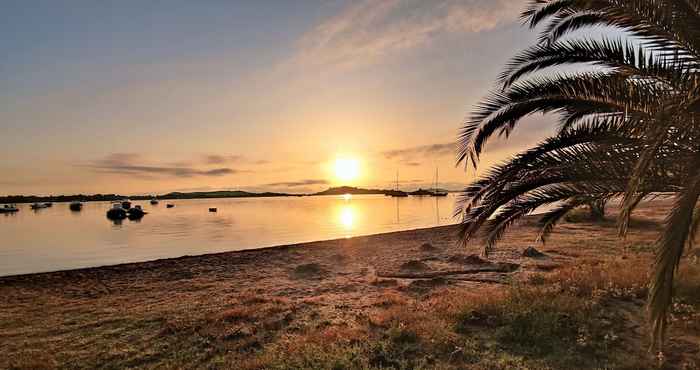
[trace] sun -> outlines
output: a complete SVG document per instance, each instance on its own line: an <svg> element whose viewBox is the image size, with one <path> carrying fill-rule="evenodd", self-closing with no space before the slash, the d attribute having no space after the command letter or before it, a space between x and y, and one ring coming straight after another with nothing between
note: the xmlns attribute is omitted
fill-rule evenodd
<svg viewBox="0 0 700 370"><path fill-rule="evenodd" d="M359 174L359 161L355 159L342 158L335 161L335 172L337 180L346 181L352 181L358 178Z"/></svg>

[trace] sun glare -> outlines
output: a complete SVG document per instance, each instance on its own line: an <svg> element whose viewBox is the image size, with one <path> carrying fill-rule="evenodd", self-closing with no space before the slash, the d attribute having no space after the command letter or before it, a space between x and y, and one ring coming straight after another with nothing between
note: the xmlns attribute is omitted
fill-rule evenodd
<svg viewBox="0 0 700 370"><path fill-rule="evenodd" d="M356 179L359 175L359 161L355 159L337 159L335 163L335 173L338 180L345 181L351 181Z"/></svg>

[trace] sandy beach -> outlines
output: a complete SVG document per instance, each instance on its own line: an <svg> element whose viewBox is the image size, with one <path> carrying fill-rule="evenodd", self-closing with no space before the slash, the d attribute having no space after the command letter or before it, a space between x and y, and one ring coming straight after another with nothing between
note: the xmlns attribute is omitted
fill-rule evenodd
<svg viewBox="0 0 700 370"><path fill-rule="evenodd" d="M642 206L625 241L618 238L613 214L605 223L563 222L544 246L533 244L537 228L533 217L513 228L487 261L479 258L480 244L458 245L455 226L450 226L237 252L204 255L88 269L7 277L0 278L0 368L86 368L161 367L260 368L282 367L271 353L283 347L286 354L299 350L288 346L321 336L320 345L372 337L377 324L376 314L395 312L400 307L413 314L445 307L441 312L454 314L469 297L497 296L511 287L537 280L562 279L564 272L584 266L610 266L609 273L631 285L630 295L610 302L616 310L625 312L619 354L647 358L644 316L644 279L651 261L651 247L669 203L659 201ZM698 363L697 315L692 317L689 331L672 330L669 354L673 364ZM434 353L433 364L461 369L464 364L448 354ZM544 356L529 365L559 366ZM526 248L535 247L544 255L523 255ZM616 364L617 359L609 358L607 364Z"/></svg>

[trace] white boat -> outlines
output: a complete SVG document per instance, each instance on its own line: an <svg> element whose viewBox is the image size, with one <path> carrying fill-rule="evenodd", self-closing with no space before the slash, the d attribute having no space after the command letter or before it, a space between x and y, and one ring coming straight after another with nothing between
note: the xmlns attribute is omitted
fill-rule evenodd
<svg viewBox="0 0 700 370"><path fill-rule="evenodd" d="M4 207L0 207L0 213L11 213L18 212L19 210L14 204L10 205L6 204L2 206Z"/></svg>
<svg viewBox="0 0 700 370"><path fill-rule="evenodd" d="M46 204L48 203L35 203L30 206L31 209L36 210L40 209L47 208L50 206Z"/></svg>

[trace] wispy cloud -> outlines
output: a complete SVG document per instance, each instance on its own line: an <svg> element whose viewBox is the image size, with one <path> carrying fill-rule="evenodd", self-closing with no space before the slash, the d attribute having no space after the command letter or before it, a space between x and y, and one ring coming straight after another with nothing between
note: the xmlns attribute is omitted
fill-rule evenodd
<svg viewBox="0 0 700 370"><path fill-rule="evenodd" d="M456 143L439 143L437 144L425 145L393 150L384 151L382 154L386 159L401 159L405 161L407 165L412 165L413 162L417 166L421 163L410 161L410 159L418 156L425 157L440 157L448 155L454 155L456 152Z"/></svg>
<svg viewBox="0 0 700 370"><path fill-rule="evenodd" d="M207 154L203 156L203 163L212 165L219 164L241 163L259 165L264 165L270 163L268 160L254 160L242 155L233 155L211 154Z"/></svg>
<svg viewBox="0 0 700 370"><path fill-rule="evenodd" d="M235 170L230 168L220 168L206 169L183 166L175 166L153 165L144 163L142 156L136 153L115 153L82 166L90 168L98 172L143 176L157 176L186 177L203 176L216 177L235 174L242 171Z"/></svg>
<svg viewBox="0 0 700 370"><path fill-rule="evenodd" d="M244 157L240 155L223 155L213 154L209 154L204 156L204 162L208 164L221 164L237 162L241 161Z"/></svg>
<svg viewBox="0 0 700 370"><path fill-rule="evenodd" d="M306 179L302 180L286 182L281 182L266 184L262 186L273 188L278 187L287 187L292 188L305 186L322 185L328 185L329 181L322 179Z"/></svg>
<svg viewBox="0 0 700 370"><path fill-rule="evenodd" d="M423 46L441 36L451 34L474 33L493 29L501 24L513 21L523 6L524 0L366 0L353 3L338 14L322 22L302 37L295 60L298 64L314 66L325 66L329 65L350 66L374 63L380 59L405 50Z"/></svg>

